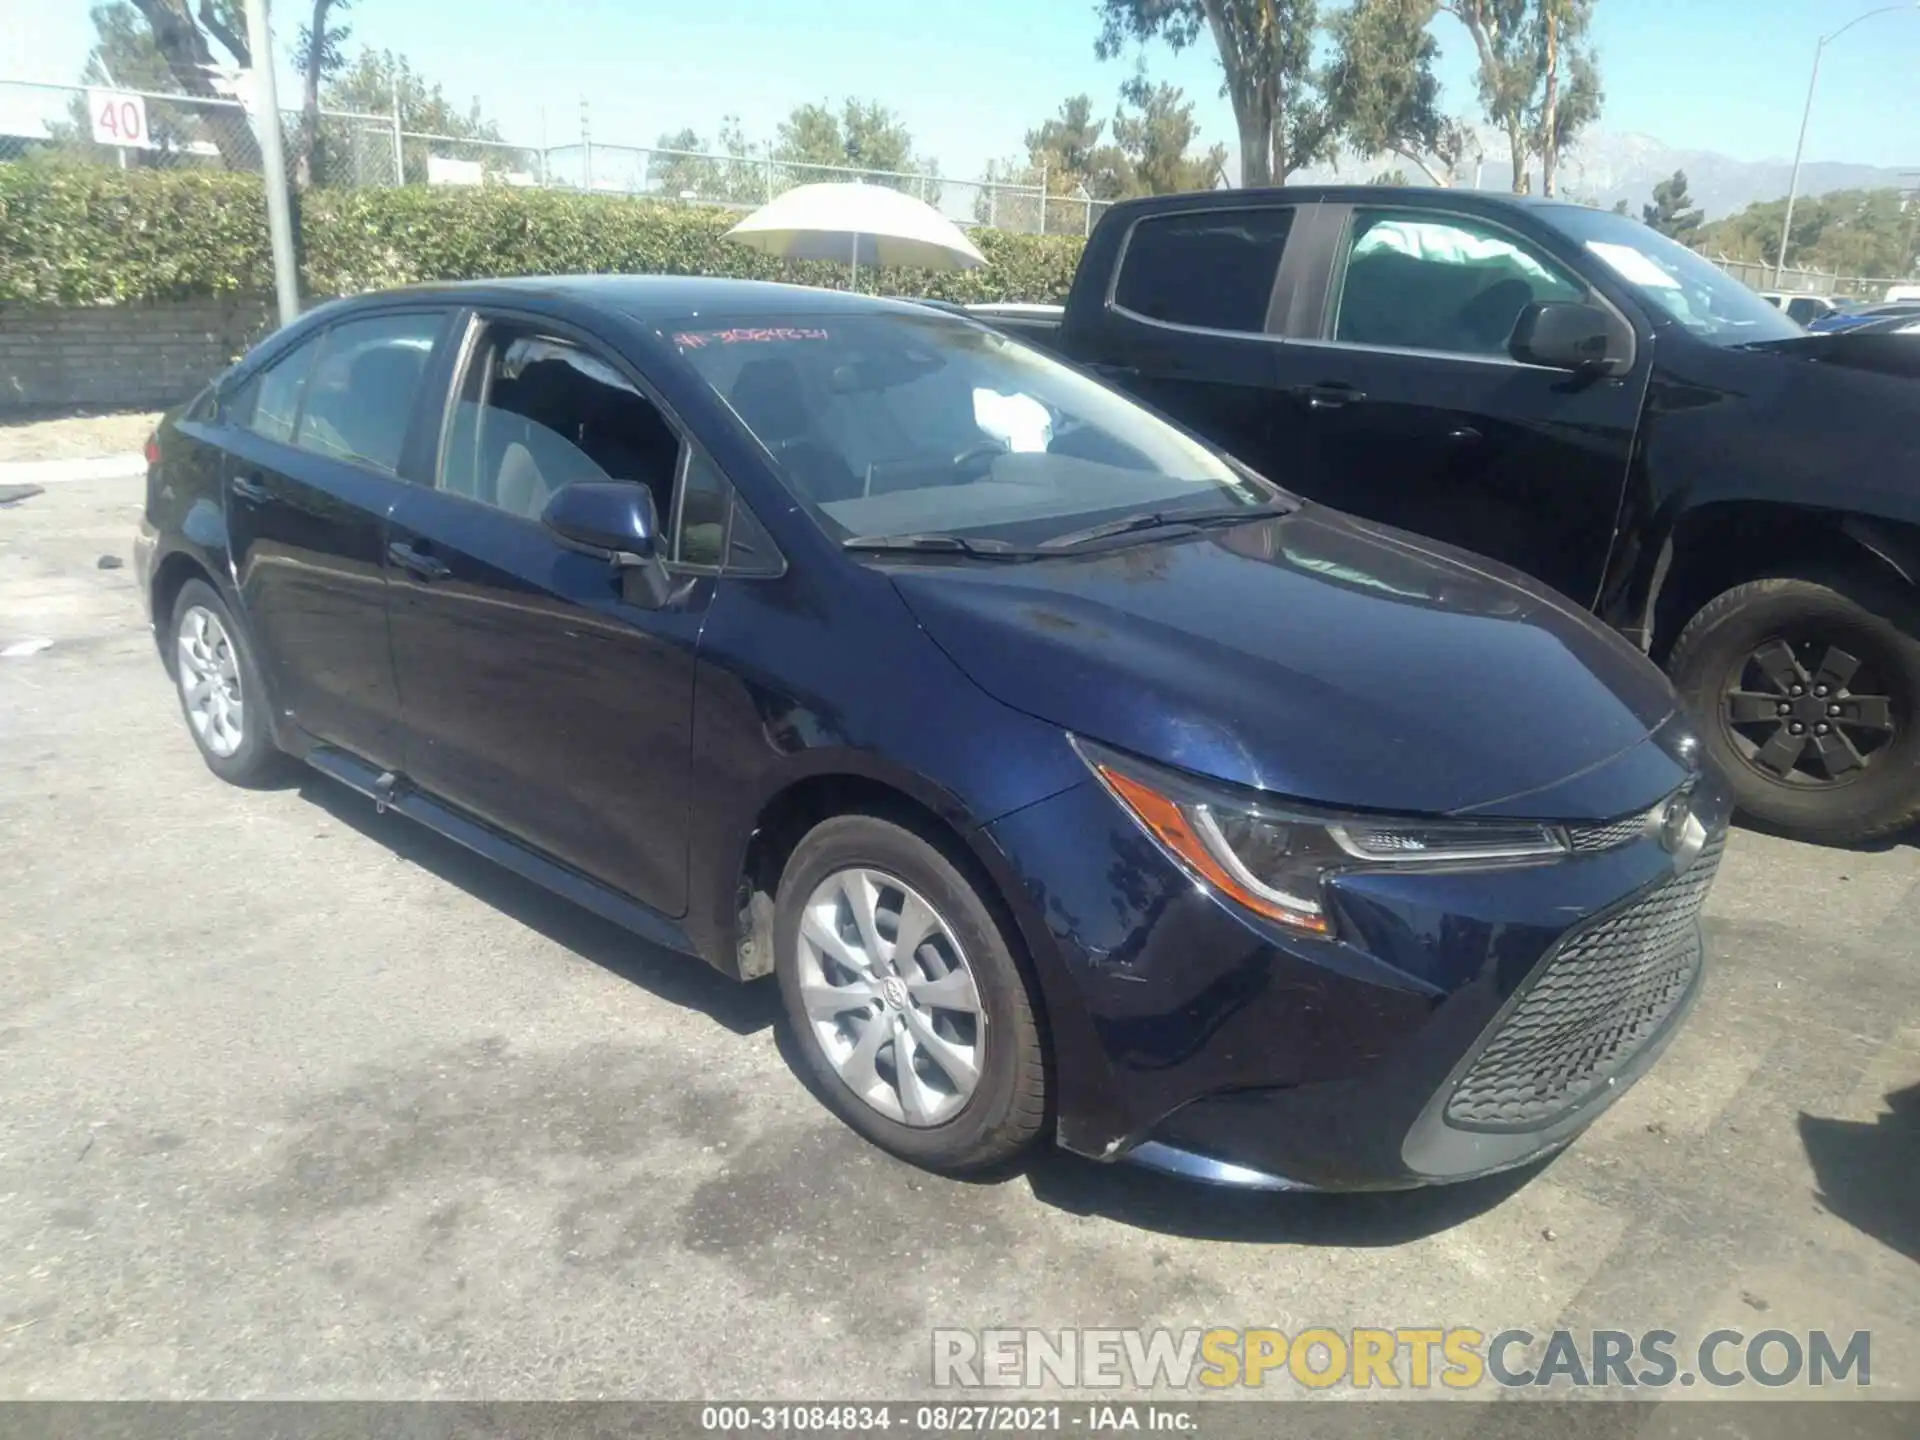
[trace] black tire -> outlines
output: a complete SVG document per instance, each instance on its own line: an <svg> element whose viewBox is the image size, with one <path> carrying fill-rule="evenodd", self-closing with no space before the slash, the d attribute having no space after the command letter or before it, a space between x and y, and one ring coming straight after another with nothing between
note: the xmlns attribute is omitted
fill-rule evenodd
<svg viewBox="0 0 1920 1440"><path fill-rule="evenodd" d="M1912 599L1871 577L1811 572L1750 581L1725 592L1706 605L1683 629L1667 665L1683 702L1698 722L1704 747L1728 777L1739 809L1753 821L1791 837L1826 844L1855 844L1902 832L1920 818L1920 629ZM1798 763L1784 771L1761 762L1766 742L1795 723L1805 746ZM1822 662L1833 653L1859 662L1847 687L1833 688ZM1802 691L1780 687L1768 674L1780 664L1779 644L1787 645ZM1837 745L1842 738L1854 754L1831 767L1812 747ZM1745 724L1737 718L1765 709L1757 698L1775 699L1789 710ZM1852 717L1876 714L1884 699L1890 728L1859 723ZM1818 724L1827 724L1831 739L1815 739ZM1828 721L1836 706L1847 719ZM1829 679L1824 694L1814 682ZM1871 711L1860 697L1874 697Z"/></svg>
<svg viewBox="0 0 1920 1440"><path fill-rule="evenodd" d="M848 1125L887 1151L919 1166L956 1175L1003 1167L1034 1142L1047 1122L1047 1074L1030 988L1004 928L974 884L937 846L898 824L868 815L843 815L823 822L799 841L780 880L774 920L775 965L789 1026L817 1091ZM880 872L911 887L935 910L965 954L984 1017L982 1056L975 1089L957 1113L935 1125L914 1126L881 1113L852 1089L829 1058L802 1003L799 936L803 909L818 887L837 872L858 868Z"/></svg>
<svg viewBox="0 0 1920 1440"><path fill-rule="evenodd" d="M290 758L276 748L271 733L268 702L247 634L217 592L203 580L188 580L179 590L169 621L167 657L186 727L209 769L222 780L247 788L264 787L284 778L291 768ZM208 612L218 623L237 669L240 704L237 745L225 754L196 724L187 696L191 678L180 654L181 633L196 611Z"/></svg>

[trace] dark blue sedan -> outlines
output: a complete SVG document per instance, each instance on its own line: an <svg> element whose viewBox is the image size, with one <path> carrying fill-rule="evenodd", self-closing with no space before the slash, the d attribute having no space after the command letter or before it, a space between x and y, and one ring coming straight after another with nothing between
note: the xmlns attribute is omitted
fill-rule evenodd
<svg viewBox="0 0 1920 1440"><path fill-rule="evenodd" d="M1248 1186L1362 1188L1457 1179L1518 1164L1570 1141L1655 1058L1701 986L1700 910L1723 844L1728 803L1654 666L1577 606L1488 562L1305 503L1085 374L961 316L828 292L713 280L578 278L415 289L328 305L271 338L157 431L137 557L161 649L196 745L223 779L261 784L294 757L631 929L743 979L775 973L804 1063L846 1123L903 1158L952 1172L1001 1165L1043 1136L1076 1151Z"/></svg>

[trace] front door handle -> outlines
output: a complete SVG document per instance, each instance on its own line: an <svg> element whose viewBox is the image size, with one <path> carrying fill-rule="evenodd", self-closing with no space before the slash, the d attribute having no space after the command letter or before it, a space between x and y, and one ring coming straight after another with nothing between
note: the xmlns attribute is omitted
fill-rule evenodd
<svg viewBox="0 0 1920 1440"><path fill-rule="evenodd" d="M271 499L272 493L256 474L252 476L236 476L231 480L230 487L234 495L243 500L256 504L264 503Z"/></svg>
<svg viewBox="0 0 1920 1440"><path fill-rule="evenodd" d="M409 543L401 541L395 541L389 544L388 556L393 563L400 566L422 582L430 582L451 575L451 568L419 547L426 542Z"/></svg>
<svg viewBox="0 0 1920 1440"><path fill-rule="evenodd" d="M1337 409L1349 404L1361 402L1367 398L1365 393L1347 384L1334 382L1298 387L1295 393L1304 396L1310 409L1317 410Z"/></svg>

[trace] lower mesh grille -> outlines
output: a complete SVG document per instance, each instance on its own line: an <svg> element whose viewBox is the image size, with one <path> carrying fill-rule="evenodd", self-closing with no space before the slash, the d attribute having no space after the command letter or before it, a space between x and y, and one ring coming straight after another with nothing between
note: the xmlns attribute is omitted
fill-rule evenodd
<svg viewBox="0 0 1920 1440"><path fill-rule="evenodd" d="M1725 833L1715 837L1688 869L1632 904L1563 941L1493 1033L1449 1098L1445 1114L1449 1124L1481 1130L1541 1129L1580 1105L1636 1054L1674 1012L1694 982L1702 959L1697 920L1724 848Z"/></svg>

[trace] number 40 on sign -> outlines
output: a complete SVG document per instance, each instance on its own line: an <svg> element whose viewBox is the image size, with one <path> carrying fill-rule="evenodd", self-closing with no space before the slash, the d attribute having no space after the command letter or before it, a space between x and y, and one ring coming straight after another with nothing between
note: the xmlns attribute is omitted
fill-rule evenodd
<svg viewBox="0 0 1920 1440"><path fill-rule="evenodd" d="M139 95L115 90L89 89L86 94L91 123L92 138L96 144L134 148L154 148L154 142L149 132L144 98Z"/></svg>

